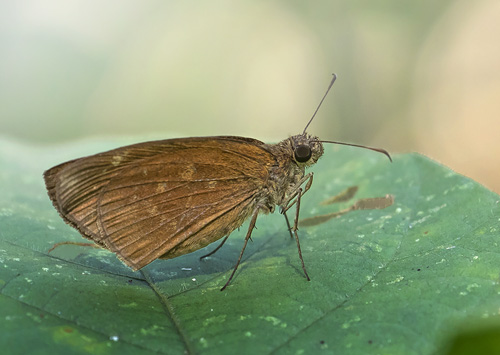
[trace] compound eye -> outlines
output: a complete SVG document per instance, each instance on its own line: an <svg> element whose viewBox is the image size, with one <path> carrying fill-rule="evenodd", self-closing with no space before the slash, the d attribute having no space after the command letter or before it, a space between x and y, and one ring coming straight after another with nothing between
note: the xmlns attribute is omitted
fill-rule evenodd
<svg viewBox="0 0 500 355"><path fill-rule="evenodd" d="M302 163L306 162L311 158L312 154L311 148L307 145L298 145L295 149L294 153L296 161Z"/></svg>

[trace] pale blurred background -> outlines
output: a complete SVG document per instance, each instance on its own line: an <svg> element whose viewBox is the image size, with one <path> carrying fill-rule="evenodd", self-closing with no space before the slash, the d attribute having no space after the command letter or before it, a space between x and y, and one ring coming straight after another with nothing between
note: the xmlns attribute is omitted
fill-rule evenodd
<svg viewBox="0 0 500 355"><path fill-rule="evenodd" d="M332 71L339 77L317 118L307 131L324 139L340 140L383 147L392 152L418 151L437 160L500 193L500 0L384 1L363 0L311 1L146 1L142 0L74 1L39 1L0 1L0 138L15 139L31 144L55 144L92 137L131 136L162 137L206 135L242 135L273 142L301 132L327 87Z"/></svg>

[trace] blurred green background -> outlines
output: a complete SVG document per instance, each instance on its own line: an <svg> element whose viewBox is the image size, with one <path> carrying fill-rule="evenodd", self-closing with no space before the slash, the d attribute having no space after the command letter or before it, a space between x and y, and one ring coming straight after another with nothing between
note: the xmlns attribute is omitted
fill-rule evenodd
<svg viewBox="0 0 500 355"><path fill-rule="evenodd" d="M498 0L387 1L351 0L323 1L146 1L142 0L80 1L4 1L0 2L0 138L23 141L29 144L54 144L96 136L164 137L206 135L242 135L273 142L301 131L324 93L334 71L339 77L317 118L308 131L325 139L340 140L383 147L392 152L418 151L440 161L496 191L500 192L500 40L500 4Z"/></svg>

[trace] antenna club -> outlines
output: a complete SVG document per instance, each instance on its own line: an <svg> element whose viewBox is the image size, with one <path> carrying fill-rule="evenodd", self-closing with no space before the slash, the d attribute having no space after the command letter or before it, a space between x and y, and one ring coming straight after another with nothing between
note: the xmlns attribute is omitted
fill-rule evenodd
<svg viewBox="0 0 500 355"><path fill-rule="evenodd" d="M322 139L321 143L328 143L342 145L356 147L371 150L376 152L381 153L387 156L391 163L393 162L392 158L388 152L384 149L367 146L363 145L348 143L341 142L335 141L323 141Z"/></svg>
<svg viewBox="0 0 500 355"><path fill-rule="evenodd" d="M304 135L308 127L314 118L322 104L327 95L334 83L337 77L337 76L334 72L332 75L333 77L324 95L319 104L308 123L306 125L303 131L303 133Z"/></svg>

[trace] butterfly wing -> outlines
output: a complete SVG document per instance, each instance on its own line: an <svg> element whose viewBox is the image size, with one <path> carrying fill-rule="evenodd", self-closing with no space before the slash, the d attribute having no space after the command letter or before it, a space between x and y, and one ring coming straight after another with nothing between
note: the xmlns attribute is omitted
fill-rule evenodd
<svg viewBox="0 0 500 355"><path fill-rule="evenodd" d="M256 140L238 137L207 137L168 140L143 143L125 147L64 163L49 170L44 175L49 195L54 205L64 219L85 237L114 252L128 265L134 269L139 269L158 258L171 258L197 250L228 234L241 225L254 209L268 180L270 167L276 164L274 156L264 148L264 144Z"/></svg>

